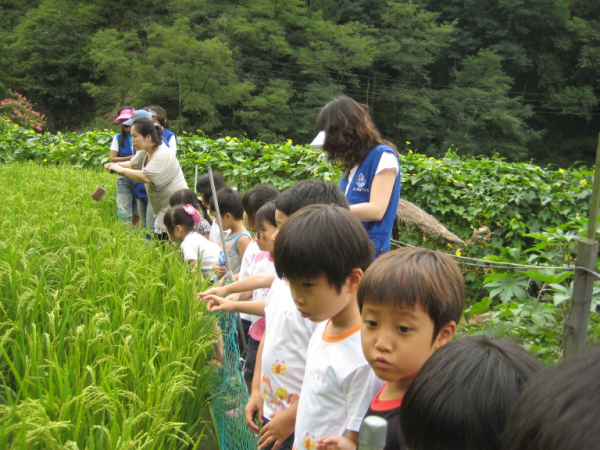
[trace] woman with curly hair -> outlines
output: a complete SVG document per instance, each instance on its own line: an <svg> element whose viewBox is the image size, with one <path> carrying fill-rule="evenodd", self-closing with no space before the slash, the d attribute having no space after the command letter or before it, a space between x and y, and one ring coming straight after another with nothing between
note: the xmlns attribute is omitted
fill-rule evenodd
<svg viewBox="0 0 600 450"><path fill-rule="evenodd" d="M321 110L316 122L317 130L321 130L311 145L314 148L323 148L330 161L334 161L345 169L339 185L349 202L351 211L363 224L375 247L375 258L388 251L401 192L400 167L395 147L392 143L382 139L369 114L368 106L361 104L346 96L340 96L327 103Z"/></svg>

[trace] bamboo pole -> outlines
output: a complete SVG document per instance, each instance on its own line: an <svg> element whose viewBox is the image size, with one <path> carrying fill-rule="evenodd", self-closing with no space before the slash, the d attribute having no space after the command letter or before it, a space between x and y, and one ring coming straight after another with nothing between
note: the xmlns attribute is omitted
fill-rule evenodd
<svg viewBox="0 0 600 450"><path fill-rule="evenodd" d="M585 351L587 334L593 290L594 276L585 270L576 269L571 310L564 327L564 350L565 358L569 358ZM592 197L591 201L587 237L579 238L577 267L588 269L595 272L598 252L598 243L595 239L600 193L600 134L599 136L597 150Z"/></svg>

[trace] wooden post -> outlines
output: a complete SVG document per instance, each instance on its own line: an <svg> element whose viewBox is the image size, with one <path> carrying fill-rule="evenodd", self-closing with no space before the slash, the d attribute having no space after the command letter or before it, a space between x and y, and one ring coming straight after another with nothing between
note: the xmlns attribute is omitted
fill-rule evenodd
<svg viewBox="0 0 600 450"><path fill-rule="evenodd" d="M591 303L593 292L593 285L595 277L589 272L579 269L575 274L572 303L569 316L565 323L565 344L564 350L565 358L577 355L585 350ZM596 159L593 188L588 225L587 237L579 239L577 266L588 269L595 272L598 250L598 243L595 239L600 193L600 136L599 136Z"/></svg>

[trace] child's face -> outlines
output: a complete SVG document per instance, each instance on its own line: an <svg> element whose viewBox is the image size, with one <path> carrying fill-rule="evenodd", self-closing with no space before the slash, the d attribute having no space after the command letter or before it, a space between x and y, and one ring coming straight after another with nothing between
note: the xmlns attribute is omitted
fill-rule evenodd
<svg viewBox="0 0 600 450"><path fill-rule="evenodd" d="M289 218L290 217L279 210L277 208L275 211L275 216L277 227L276 231L272 234L271 238L273 242L274 242L278 233L282 226L286 223Z"/></svg>
<svg viewBox="0 0 600 450"><path fill-rule="evenodd" d="M182 242L185 238L187 234L184 229L181 225L176 225L172 231L173 232L168 232L169 239L173 242L178 243Z"/></svg>
<svg viewBox="0 0 600 450"><path fill-rule="evenodd" d="M443 327L433 343L434 323L427 313L419 306L414 310L385 305L364 303L362 311L362 323L361 330L362 346L365 357L378 377L389 382L400 382L405 390L423 365L435 350L451 340L457 325L453 322Z"/></svg>
<svg viewBox="0 0 600 450"><path fill-rule="evenodd" d="M273 244L272 235L277 231L277 227L273 225L266 220L263 220L258 229L257 235L257 239L258 245L261 251L267 251L272 252L273 248Z"/></svg>
<svg viewBox="0 0 600 450"><path fill-rule="evenodd" d="M307 318L314 322L321 322L333 318L342 311L350 306L350 302L356 302L356 297L349 295L357 291L356 290L363 272L359 269L354 269L353 273L346 280L338 293L336 287L330 284L325 275L309 280L304 280L288 281L293 299L297 307L303 318Z"/></svg>

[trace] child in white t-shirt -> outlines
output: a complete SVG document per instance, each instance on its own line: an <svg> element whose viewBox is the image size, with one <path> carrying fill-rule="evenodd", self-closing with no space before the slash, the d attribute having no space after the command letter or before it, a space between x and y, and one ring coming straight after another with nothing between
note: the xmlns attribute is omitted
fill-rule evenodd
<svg viewBox="0 0 600 450"><path fill-rule="evenodd" d="M359 283L374 254L374 249L367 233L360 222L349 210L333 205L314 205L303 208L290 218L278 233L274 248L275 264L278 276L287 279L297 309L303 317L319 324L310 341L307 352L305 373L296 418L293 449L313 448L321 437L332 435L345 435L356 443L360 426L371 400L384 383L375 375L364 356L361 347L361 317L357 301L357 292Z"/></svg>
<svg viewBox="0 0 600 450"><path fill-rule="evenodd" d="M201 222L201 214L191 205L181 205L172 208L165 214L164 221L170 240L179 244L182 251L184 260L194 267L198 267L199 263L203 278L209 275L213 270L213 266L218 260L221 250L219 246L209 241L204 237L193 230Z"/></svg>

